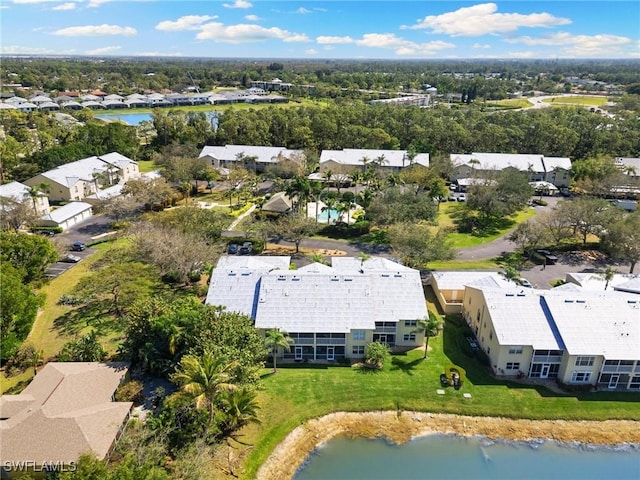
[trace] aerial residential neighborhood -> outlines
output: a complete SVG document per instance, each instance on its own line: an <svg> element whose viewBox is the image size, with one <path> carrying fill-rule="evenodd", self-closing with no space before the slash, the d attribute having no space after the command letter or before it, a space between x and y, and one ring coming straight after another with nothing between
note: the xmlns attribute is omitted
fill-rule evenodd
<svg viewBox="0 0 640 480"><path fill-rule="evenodd" d="M591 37L572 28L587 17L567 1L528 11L523 4L413 5L411 17L401 4L341 5L350 28L327 20L337 9L330 1L300 8L237 0L218 5L189 2L146 2L135 9L121 2L15 2L7 4L0 81L0 470L1 478L118 479L449 478L452 471L464 478L500 478L499 467L522 465L526 478L549 478L572 471L581 478L638 479L637 455L640 444L640 129L640 79L634 33L619 22L621 5L587 4L580 7L602 16ZM104 24L70 26L65 18L75 15L91 23L101 14ZM29 46L41 41L46 16L51 50Z"/></svg>

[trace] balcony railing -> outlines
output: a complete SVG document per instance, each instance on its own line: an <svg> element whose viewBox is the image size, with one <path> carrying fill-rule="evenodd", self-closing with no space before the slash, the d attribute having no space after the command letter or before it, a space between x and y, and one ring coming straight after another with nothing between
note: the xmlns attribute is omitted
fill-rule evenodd
<svg viewBox="0 0 640 480"><path fill-rule="evenodd" d="M533 358L533 363L561 363L562 357L563 356L556 356L538 355L534 355Z"/></svg>
<svg viewBox="0 0 640 480"><path fill-rule="evenodd" d="M375 327L374 333L396 333L396 327L394 326L392 327Z"/></svg>
<svg viewBox="0 0 640 480"><path fill-rule="evenodd" d="M606 365L602 367L602 373L631 373L633 370L633 366L606 366Z"/></svg>

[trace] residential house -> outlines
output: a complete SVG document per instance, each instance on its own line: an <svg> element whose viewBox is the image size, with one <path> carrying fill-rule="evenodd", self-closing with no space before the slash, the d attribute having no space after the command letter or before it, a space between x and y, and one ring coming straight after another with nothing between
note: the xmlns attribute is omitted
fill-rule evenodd
<svg viewBox="0 0 640 480"><path fill-rule="evenodd" d="M93 215L92 205L90 203L82 202L71 202L53 210L42 216L38 222L38 224L44 226L59 227L65 230L89 218Z"/></svg>
<svg viewBox="0 0 640 480"><path fill-rule="evenodd" d="M580 290L603 292L601 291L616 291L636 294L640 295L640 274L624 274L616 273L607 281L603 274L583 272L578 272L574 273L567 273L565 279L567 283L578 286Z"/></svg>
<svg viewBox="0 0 640 480"><path fill-rule="evenodd" d="M341 150L322 150L320 158L320 173L329 170L341 171L347 169L352 170L357 168L363 169L369 166L375 167L388 172L398 172L405 168L414 164L421 165L425 167L429 167L429 153L420 153L411 158L406 150L359 149L345 149Z"/></svg>
<svg viewBox="0 0 640 480"><path fill-rule="evenodd" d="M491 153L472 153L470 154L451 154L450 159L454 169L452 180L467 178L483 177L491 173L511 167L528 174L528 181L533 182L544 181L549 182L558 187L569 187L570 181L571 159L561 157L548 157L538 154L513 154Z"/></svg>
<svg viewBox="0 0 640 480"><path fill-rule="evenodd" d="M484 287L467 287L463 301L463 317L474 333L482 350L487 354L492 371L497 375L518 376L540 379L555 379L561 384L571 386L594 386L603 389L640 390L640 299L632 294L613 292L576 291L572 289L537 290L524 288L499 289Z"/></svg>
<svg viewBox="0 0 640 480"><path fill-rule="evenodd" d="M103 155L90 157L60 166L29 179L25 183L30 186L36 186L46 182L49 188L48 194L50 199L56 201L79 201L94 194L104 185L113 185L119 183L124 183L139 176L139 170L136 162L116 152Z"/></svg>
<svg viewBox="0 0 640 480"><path fill-rule="evenodd" d="M264 212L276 214L287 214L291 212L293 207L293 202L289 196L284 192L277 192L270 197L262 206L260 211Z"/></svg>
<svg viewBox="0 0 640 480"><path fill-rule="evenodd" d="M2 478L22 477L25 470L32 473L72 469L82 453L94 454L100 460L108 458L124 428L132 406L131 402L112 402L114 393L127 374L128 363L108 363L76 362L62 363L50 362L43 367L28 386L20 394L0 396L0 451L2 455Z"/></svg>
<svg viewBox="0 0 640 480"><path fill-rule="evenodd" d="M423 343L423 335L416 333L417 320L428 316L427 308L419 272L384 258L361 259L349 257L333 257L331 266L316 263L294 270L289 269L290 257L246 257L224 256L213 271L206 303L210 305L223 305L229 310L251 315L255 322L255 326L263 332L274 328L287 332L294 341L289 351L279 351L277 355L291 360L330 361L346 358L362 358L366 344L375 340L396 348L415 348Z"/></svg>
<svg viewBox="0 0 640 480"><path fill-rule="evenodd" d="M290 150L283 147L253 146L243 145L228 145L224 146L205 146L200 153L199 158L204 158L211 162L212 166L216 168L228 168L234 166L238 166L243 167L251 171L262 172L268 165L272 165L284 160L291 160L299 163L304 162L305 155L303 150Z"/></svg>
<svg viewBox="0 0 640 480"><path fill-rule="evenodd" d="M616 166L626 175L632 178L636 179L640 179L640 158L616 157L615 162Z"/></svg>
<svg viewBox="0 0 640 480"><path fill-rule="evenodd" d="M14 181L0 186L0 198L6 201L9 205L3 205L3 208L10 208L11 202L19 203L28 202L28 204L32 206L36 214L41 215L49 213L50 209L48 198L44 192L37 192L37 195L32 196L32 190L30 187L19 182Z"/></svg>

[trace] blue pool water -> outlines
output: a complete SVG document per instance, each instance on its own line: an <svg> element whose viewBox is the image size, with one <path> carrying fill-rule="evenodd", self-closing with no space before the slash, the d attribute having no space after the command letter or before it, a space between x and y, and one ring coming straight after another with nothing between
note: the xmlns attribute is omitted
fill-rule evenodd
<svg viewBox="0 0 640 480"><path fill-rule="evenodd" d="M361 439L335 439L316 449L294 476L294 480L368 480L387 479L394 480L431 479L500 480L504 479L559 480L638 480L640 476L640 446L626 446L619 448L597 448L584 445L564 445L553 442L495 442L479 437L465 438L452 435L431 435L413 440L399 447L380 439L373 440Z"/></svg>
<svg viewBox="0 0 640 480"><path fill-rule="evenodd" d="M317 220L321 222L325 222L325 223L329 221L329 219L333 222L335 222L339 217L339 213L337 210L333 209L326 209L317 215Z"/></svg>

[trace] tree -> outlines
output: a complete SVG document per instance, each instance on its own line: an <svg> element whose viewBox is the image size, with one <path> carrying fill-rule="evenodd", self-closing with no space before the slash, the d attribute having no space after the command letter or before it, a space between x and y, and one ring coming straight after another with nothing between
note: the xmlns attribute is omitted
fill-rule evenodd
<svg viewBox="0 0 640 480"><path fill-rule="evenodd" d="M144 206L145 210L159 209L163 209L168 206L175 194L175 192L163 177L150 180L129 180L124 186L122 190L122 195L131 195L133 198Z"/></svg>
<svg viewBox="0 0 640 480"><path fill-rule="evenodd" d="M511 215L525 207L527 202L533 194L533 189L529 184L526 174L512 167L508 167L499 172L495 178L488 178L483 182L474 183L469 189L467 204L468 209L477 211L480 219L485 222L493 218Z"/></svg>
<svg viewBox="0 0 640 480"><path fill-rule="evenodd" d="M317 225L315 221L303 215L295 214L296 215L287 216L280 218L274 225L274 232L286 240L294 243L296 248L295 254L299 253L299 246L303 238L311 235L317 231Z"/></svg>
<svg viewBox="0 0 640 480"><path fill-rule="evenodd" d="M389 354L389 348L385 344L375 341L369 343L365 345L364 359L366 363L380 368L383 366L385 361Z"/></svg>
<svg viewBox="0 0 640 480"><path fill-rule="evenodd" d="M244 386L235 390L222 392L220 396L220 402L221 408L224 413L223 428L223 434L230 435L235 431L250 423L259 423L258 414L259 407L254 390Z"/></svg>
<svg viewBox="0 0 640 480"><path fill-rule="evenodd" d="M22 233L0 232L0 262L8 262L12 264L16 270L20 271L24 282L28 283L43 276L49 265L57 260L58 256L54 246L48 239L38 235L33 235Z"/></svg>
<svg viewBox="0 0 640 480"><path fill-rule="evenodd" d="M424 334L425 344L424 359L428 358L427 357L428 343L430 337L434 337L438 335L438 333L442 327L443 321L441 317L437 314L429 310L427 318L417 319L417 329L412 333Z"/></svg>
<svg viewBox="0 0 640 480"><path fill-rule="evenodd" d="M517 282L520 278L520 273L516 268L509 266L504 266L502 272L500 272L504 277L507 281L509 281L517 283Z"/></svg>
<svg viewBox="0 0 640 480"><path fill-rule="evenodd" d="M439 260L447 260L455 257L455 251L451 246L445 230L440 229L433 233L433 228L427 225L421 224L400 223L392 225L389 229L389 237L391 246L394 253L399 258L407 265L413 268L425 268L428 262Z"/></svg>
<svg viewBox="0 0 640 480"><path fill-rule="evenodd" d="M74 362L99 362L104 360L107 354L104 348L100 343L96 331L92 330L88 334L77 339L69 342L64 345L59 355L59 361Z"/></svg>
<svg viewBox="0 0 640 480"><path fill-rule="evenodd" d="M35 295L31 289L24 282L20 271L15 268L10 262L4 261L0 265L1 280L0 311L0 359L4 361L11 357L17 350L30 331L38 311L43 302L43 298Z"/></svg>
<svg viewBox="0 0 640 480"><path fill-rule="evenodd" d="M623 217L609 225L606 233L603 239L603 248L615 258L619 258L629 262L630 266L629 273L634 273L634 269L637 262L640 261L640 211L636 211Z"/></svg>
<svg viewBox="0 0 640 480"><path fill-rule="evenodd" d="M619 212L607 201L602 199L583 197L563 202L558 207L559 214L564 216L572 226L575 233L580 232L583 244L586 244L589 235L595 235L600 236L602 232L608 230L609 226L615 219Z"/></svg>
<svg viewBox="0 0 640 480"><path fill-rule="evenodd" d="M610 281L614 278L617 273L615 269L611 267L607 267L605 270L600 273L601 279L605 280L605 284L604 289L606 291L609 285Z"/></svg>
<svg viewBox="0 0 640 480"><path fill-rule="evenodd" d="M293 343L293 339L285 332L282 332L277 329L272 329L267 331L265 339L265 347L271 351L273 360L273 373L277 373L277 368L276 359L278 352L278 347L282 347L286 352L290 351L291 344Z"/></svg>
<svg viewBox="0 0 640 480"><path fill-rule="evenodd" d="M529 220L518 225L514 231L508 236L509 240L515 243L522 249L524 254L529 258L530 258L532 250L540 246L544 242L546 231L533 220Z"/></svg>
<svg viewBox="0 0 640 480"><path fill-rule="evenodd" d="M236 365L226 362L219 357L215 357L211 351L205 351L201 356L187 355L180 361L177 371L171 376L171 380L179 386L182 393L193 399L196 409L200 410L205 409L209 414L209 423L213 422L215 412L214 408L222 392L234 391L238 388L236 381L231 372Z"/></svg>
<svg viewBox="0 0 640 480"><path fill-rule="evenodd" d="M1 229L4 231L12 231L17 234L21 228L31 226L35 224L39 217L34 211L31 205L26 202L19 202L5 198L0 198L0 211L3 213L0 215Z"/></svg>

